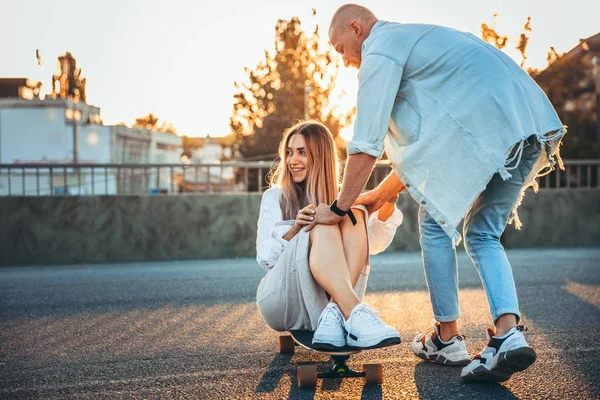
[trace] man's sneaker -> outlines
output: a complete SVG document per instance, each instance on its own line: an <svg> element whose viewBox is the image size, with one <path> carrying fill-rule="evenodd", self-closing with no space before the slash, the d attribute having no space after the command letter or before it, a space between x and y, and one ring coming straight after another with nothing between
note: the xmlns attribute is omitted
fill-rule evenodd
<svg viewBox="0 0 600 400"><path fill-rule="evenodd" d="M318 325L313 337L312 345L315 350L334 350L346 346L346 333L344 327L344 317L338 305L334 303L329 303L322 312L318 321Z"/></svg>
<svg viewBox="0 0 600 400"><path fill-rule="evenodd" d="M432 320L433 330L429 332L417 335L412 343L412 351L419 358L430 361L434 361L439 364L453 366L463 366L468 364L471 360L463 336L459 335L453 336L450 340L445 342L440 339L440 326L439 322Z"/></svg>
<svg viewBox="0 0 600 400"><path fill-rule="evenodd" d="M361 302L353 309L349 318L344 323L347 334L346 342L348 346L356 349L368 349L388 346L401 343L400 336L396 329L388 325L380 319L375 310L370 306Z"/></svg>
<svg viewBox="0 0 600 400"><path fill-rule="evenodd" d="M473 360L470 364L463 368L461 375L464 380L502 382L508 380L513 373L524 370L534 363L536 359L536 353L527 343L522 332L526 329L520 325L511 329L507 334L502 337L494 337L494 330L488 329L488 335L489 341L487 347L477 356Z"/></svg>

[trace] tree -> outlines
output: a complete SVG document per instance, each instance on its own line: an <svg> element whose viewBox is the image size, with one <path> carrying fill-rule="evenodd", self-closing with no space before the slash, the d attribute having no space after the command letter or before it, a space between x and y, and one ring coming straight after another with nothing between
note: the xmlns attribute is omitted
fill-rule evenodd
<svg viewBox="0 0 600 400"><path fill-rule="evenodd" d="M596 131L595 109L596 105L595 96L596 91L589 54L576 57L567 57L561 56L552 48L548 56L549 65L544 71L535 71L532 77L545 92L557 111L563 124L568 127L569 133L564 136L561 154L564 158L597 158L600 153L600 146Z"/></svg>
<svg viewBox="0 0 600 400"><path fill-rule="evenodd" d="M522 57L522 61L521 61L520 65L523 69L527 58L526 53L526 49L530 38L526 34L527 31L531 32L531 28L530 23L532 17L528 16L526 24L524 26L524 32L520 34L517 44L516 48L520 53Z"/></svg>
<svg viewBox="0 0 600 400"><path fill-rule="evenodd" d="M69 51L63 56L58 57L58 62L59 70L52 77L52 93L54 97L58 96L64 99L67 98L75 102L81 101L86 102L86 78L82 78L81 74L82 72L80 68L77 69L76 60ZM55 87L57 82L59 84L59 88ZM38 63L40 59L38 58Z"/></svg>
<svg viewBox="0 0 600 400"><path fill-rule="evenodd" d="M481 23L481 36L483 40L493 45L502 51L507 45L509 38L508 36L502 36L495 30L496 20L498 14L494 14L494 24L490 27L485 23ZM521 33L516 41L517 43L516 48L522 56L522 60L520 66L523 68L527 59L526 50L529 40L529 36L527 36L526 32L531 32L531 17L528 15L524 28L524 32Z"/></svg>
<svg viewBox="0 0 600 400"><path fill-rule="evenodd" d="M482 39L487 42L493 45L501 50L505 47L508 40L508 36L502 36L497 33L494 27L495 27L496 22L495 20L498 14L494 14L494 23L491 28L485 23L481 23L481 31Z"/></svg>
<svg viewBox="0 0 600 400"><path fill-rule="evenodd" d="M173 124L161 120L153 114L151 112L145 116L136 118L132 126L145 129L152 130L174 134L175 134L176 136L177 132Z"/></svg>
<svg viewBox="0 0 600 400"><path fill-rule="evenodd" d="M595 87L590 54L585 50L582 54L577 56L565 57L557 52L554 47L550 47L547 57L547 66L542 70L534 68L526 68L528 73L544 91L555 108L563 124L568 127L569 133L562 139L561 154L564 158L597 158L600 151L595 125ZM482 23L482 38L500 49L504 49L508 36L501 37L495 30ZM527 59L526 50L529 39L525 32L532 32L529 16L524 27L524 32L520 34L516 48L521 54L522 58L521 67L523 68Z"/></svg>
<svg viewBox="0 0 600 400"><path fill-rule="evenodd" d="M275 50L273 54L265 50L265 60L257 65L256 69L245 68L249 81L244 83L234 82L237 92L234 96L233 110L230 119L230 127L235 139L233 146L234 157L255 160L272 160L276 158L277 148L284 130L296 122L307 117L316 119L322 122L329 128L339 144L345 143L339 137L340 130L349 125L355 109L340 114L338 107L331 101L335 90L335 84L339 68L339 59L332 59L330 46L324 52L319 43L319 25L309 36L302 30L299 18L295 17L288 20L278 20L275 27ZM317 12L313 8L313 16Z"/></svg>

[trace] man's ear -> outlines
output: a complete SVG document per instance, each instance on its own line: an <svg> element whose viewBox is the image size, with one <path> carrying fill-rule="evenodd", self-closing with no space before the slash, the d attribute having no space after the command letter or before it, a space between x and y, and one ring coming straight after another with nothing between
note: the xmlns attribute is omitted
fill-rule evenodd
<svg viewBox="0 0 600 400"><path fill-rule="evenodd" d="M350 25L350 30L351 28L352 32L358 36L360 36L360 35L362 31L362 27L358 21L352 21Z"/></svg>

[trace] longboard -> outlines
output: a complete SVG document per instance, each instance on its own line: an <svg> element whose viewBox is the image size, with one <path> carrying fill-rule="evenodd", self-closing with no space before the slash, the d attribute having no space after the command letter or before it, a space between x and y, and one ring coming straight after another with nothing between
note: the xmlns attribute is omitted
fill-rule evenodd
<svg viewBox="0 0 600 400"><path fill-rule="evenodd" d="M315 332L309 331L291 331L287 334L278 336L278 345L280 353L284 353L293 354L296 346L321 354L328 355L333 359L333 366L328 370L324 372L318 373L317 369L317 365L300 365L297 369L298 387L315 387L318 379L324 379L358 377L364 378L365 384L383 384L383 368L381 364L363 364L362 371L355 371L348 367L346 360L353 354L359 353L361 350L345 347L337 349L325 350L314 349L311 343Z"/></svg>

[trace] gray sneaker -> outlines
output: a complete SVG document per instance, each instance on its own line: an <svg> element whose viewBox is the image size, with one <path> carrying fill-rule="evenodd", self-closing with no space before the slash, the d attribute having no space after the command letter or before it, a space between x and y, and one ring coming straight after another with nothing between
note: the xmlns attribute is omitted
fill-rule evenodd
<svg viewBox="0 0 600 400"><path fill-rule="evenodd" d="M488 335L489 341L487 346L480 354L473 358L472 362L462 369L461 377L465 380L476 381L502 382L509 379L513 373L525 370L536 361L536 353L527 343L522 332L527 329L524 326L520 325L511 329L507 334L500 338L495 336L493 330L488 329Z"/></svg>
<svg viewBox="0 0 600 400"><path fill-rule="evenodd" d="M463 336L459 335L454 336L450 340L445 342L440 339L440 326L439 322L432 320L433 330L429 332L417 335L412 342L412 350L415 355L423 360L432 361L438 364L452 366L463 366L468 364L471 360Z"/></svg>

